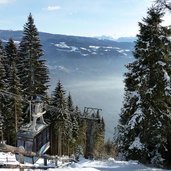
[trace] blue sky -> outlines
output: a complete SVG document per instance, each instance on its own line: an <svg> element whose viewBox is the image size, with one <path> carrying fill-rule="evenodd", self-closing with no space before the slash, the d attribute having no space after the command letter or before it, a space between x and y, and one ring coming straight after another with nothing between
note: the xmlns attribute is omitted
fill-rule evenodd
<svg viewBox="0 0 171 171"><path fill-rule="evenodd" d="M109 35L114 37L131 36L135 36L138 32L138 22L142 20L146 15L147 10L151 5L154 0L0 0L0 29L17 30L23 30L23 26L26 22L29 14L31 12L35 21L36 26L39 31L58 34L76 35L83 36L94 36Z"/></svg>

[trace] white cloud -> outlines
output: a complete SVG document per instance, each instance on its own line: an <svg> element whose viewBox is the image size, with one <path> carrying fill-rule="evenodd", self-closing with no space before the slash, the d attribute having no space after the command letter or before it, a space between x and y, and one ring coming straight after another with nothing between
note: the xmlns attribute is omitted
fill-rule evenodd
<svg viewBox="0 0 171 171"><path fill-rule="evenodd" d="M61 7L59 6L48 6L46 9L46 10L51 11L56 11L61 9Z"/></svg>
<svg viewBox="0 0 171 171"><path fill-rule="evenodd" d="M0 4L3 4L12 3L10 2L14 0L12 0L0 0Z"/></svg>

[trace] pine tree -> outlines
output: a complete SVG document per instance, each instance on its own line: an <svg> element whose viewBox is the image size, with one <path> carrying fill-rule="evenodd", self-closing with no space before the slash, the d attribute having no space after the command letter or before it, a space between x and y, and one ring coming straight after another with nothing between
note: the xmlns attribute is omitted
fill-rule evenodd
<svg viewBox="0 0 171 171"><path fill-rule="evenodd" d="M39 35L36 27L34 23L34 20L31 14L28 16L28 20L27 22L24 26L23 36L19 46L20 64L19 68L20 78L22 85L22 90L24 91L24 95L31 96L38 94L39 95L46 95L46 91L48 87L47 83L48 83L49 80L47 67L45 65L45 60L40 59L43 55L42 45L41 44L39 39Z"/></svg>
<svg viewBox="0 0 171 171"><path fill-rule="evenodd" d="M0 40L0 89L4 89L5 87L5 74L6 76L5 67L4 61L5 59L5 53L4 49L2 45L2 43Z"/></svg>
<svg viewBox="0 0 171 171"><path fill-rule="evenodd" d="M53 118L55 118L55 120L59 120L63 121L67 119L67 111L66 113L67 109L66 111L67 107L67 104L65 96L66 93L60 81L57 84L57 85L53 93L52 100L52 105L55 106L57 111L56 110L57 114L56 116L56 112L54 116L53 114Z"/></svg>
<svg viewBox="0 0 171 171"><path fill-rule="evenodd" d="M53 142L52 143L52 154L57 154L60 156L65 153L67 153L68 145L66 140L67 140L69 120L69 114L67 108L67 104L65 96L65 92L63 89L63 87L60 81L59 81L53 93L52 100L52 104L54 107L54 108L52 107L50 111L51 125Z"/></svg>
<svg viewBox="0 0 171 171"><path fill-rule="evenodd" d="M171 153L170 142L171 129L170 124L171 119L170 114L171 98L170 100L171 90L170 86L171 66L170 62L171 54L170 55L171 47L171 43L168 37L171 33L169 29L166 27L161 26L163 13L159 7L153 7L148 10L148 14L147 18L144 18L142 23L139 23L140 29L140 33L137 37L134 54L135 61L127 66L129 72L124 75L126 76L125 83L125 97L123 107L122 109L118 127L119 131L119 136L117 140L119 151L128 159L134 159L158 165L162 165L168 162Z"/></svg>
<svg viewBox="0 0 171 171"><path fill-rule="evenodd" d="M94 142L95 156L97 157L101 157L99 158L103 157L104 150L105 134L105 125L103 117L101 118L98 110L96 117L94 118L96 118L95 125L95 131L94 136L95 142L94 140L95 144Z"/></svg>
<svg viewBox="0 0 171 171"><path fill-rule="evenodd" d="M0 91L1 91L5 90L6 88L6 80L5 82L6 77L4 76L6 76L5 67L5 57L6 59L5 51L2 45L2 43L0 40ZM3 139L4 133L4 119L3 115L6 110L5 109L4 93L3 95L2 92L0 92L0 125L2 126L1 135L1 139Z"/></svg>
<svg viewBox="0 0 171 171"><path fill-rule="evenodd" d="M78 107L77 105L75 108L75 115L77 119L78 123L78 138L76 144L77 147L76 148L75 155L77 160L78 160L80 155L84 155L85 154L86 142L86 127L87 129L86 120L82 118L81 119L82 114L79 108Z"/></svg>
<svg viewBox="0 0 171 171"><path fill-rule="evenodd" d="M72 129L72 138L76 140L78 137L78 116L76 112L75 111L72 98L70 93L69 93L67 101L68 112L70 113L71 119L72 124L70 129Z"/></svg>
<svg viewBox="0 0 171 171"><path fill-rule="evenodd" d="M79 124L78 126L79 117L77 113L77 111L75 111L72 98L70 93L69 93L67 101L68 112L70 113L70 120L71 126L70 124L68 128L70 128L68 129L72 131L70 138L71 138L70 141L70 148L74 149L71 151L73 152L75 151L77 147L75 147L79 144L77 144L78 136Z"/></svg>
<svg viewBox="0 0 171 171"><path fill-rule="evenodd" d="M112 156L116 157L115 156L116 154L115 151L115 147L113 143L113 140L112 142L109 138L105 143L104 147L105 151L105 157L108 158Z"/></svg>
<svg viewBox="0 0 171 171"><path fill-rule="evenodd" d="M7 84L7 89L9 93L6 98L5 101L6 105L6 109L4 113L4 123L6 132L5 136L8 144L15 144L15 141L16 133L18 129L21 125L22 117L22 108L21 91L20 86L21 88L20 80L19 80L17 67L16 67L18 63L18 55L16 45L15 45L13 40L11 39L10 38L6 45L5 49L7 58L6 59L6 63L8 67L6 67L8 74L7 80L8 86Z"/></svg>
<svg viewBox="0 0 171 171"><path fill-rule="evenodd" d="M170 11L171 11L171 3L169 1L171 0L157 0L154 2L162 8L162 9L166 9Z"/></svg>

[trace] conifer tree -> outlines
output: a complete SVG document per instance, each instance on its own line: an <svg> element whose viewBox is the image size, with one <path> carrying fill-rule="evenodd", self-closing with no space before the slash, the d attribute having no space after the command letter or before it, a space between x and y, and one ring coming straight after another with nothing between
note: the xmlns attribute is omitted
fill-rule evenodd
<svg viewBox="0 0 171 171"><path fill-rule="evenodd" d="M105 143L104 148L105 150L104 154L105 152L105 157L107 157L107 158L111 156L114 156L115 159L116 154L115 147L112 140L108 139Z"/></svg>
<svg viewBox="0 0 171 171"><path fill-rule="evenodd" d="M0 89L4 89L5 87L5 74L6 76L5 67L5 63L4 65L5 57L5 53L4 49L2 45L2 43L0 40Z"/></svg>
<svg viewBox="0 0 171 171"><path fill-rule="evenodd" d="M62 154L67 153L68 146L67 141L65 141L68 134L67 133L68 129L69 115L67 108L67 102L65 96L65 92L63 89L63 87L60 81L59 81L53 93L52 100L52 104L54 107L55 108L51 108L50 113L51 123L52 132L53 136L52 137L53 139L52 154L57 154L61 156ZM55 143L56 141L56 145Z"/></svg>
<svg viewBox="0 0 171 171"><path fill-rule="evenodd" d="M23 36L19 46L20 64L19 68L20 78L22 85L22 90L24 91L24 95L31 96L38 94L39 95L46 95L46 91L48 87L47 83L48 83L49 80L47 67L45 65L45 60L40 59L43 55L42 45L41 45L38 32L36 27L34 23L34 20L31 14L28 16L28 20L27 22L24 26Z"/></svg>
<svg viewBox="0 0 171 171"><path fill-rule="evenodd" d="M79 145L77 145L78 147L80 152L82 151L83 154L86 146L86 134L87 124L85 119L80 117L82 117L82 114L79 108L77 107L79 106L76 106L75 111L76 116L78 119L77 118L78 122L78 127L79 125L78 133L79 137L78 135L77 144Z"/></svg>
<svg viewBox="0 0 171 171"><path fill-rule="evenodd" d="M5 82L6 77L4 76L6 76L5 67L5 56L6 58L5 53L5 51L2 45L2 43L0 40L0 91L6 90L4 89L6 89L6 80ZM5 103L4 94L3 96L2 92L0 94L0 125L2 125L2 134L5 134L4 133L4 126L3 119L3 115L6 110L5 109ZM0 135L2 136L4 135L2 135ZM0 137L2 138L4 137Z"/></svg>
<svg viewBox="0 0 171 171"><path fill-rule="evenodd" d="M164 14L160 8L154 6L148 10L148 14L146 18L144 18L142 23L139 23L140 29L140 33L137 35L137 39L134 53L135 61L127 66L128 71L125 75L125 97L123 107L122 109L118 127L119 131L119 135L117 140L119 151L128 159L135 159L145 163L146 162L158 165L168 164L171 152L170 143L171 129L170 125L171 119L170 113L171 99L171 84L170 80L171 72L171 66L170 62L171 58L171 43L168 37L171 33L169 29L166 27L161 26L162 18Z"/></svg>
<svg viewBox="0 0 171 171"><path fill-rule="evenodd" d="M4 123L6 132L5 137L6 135L7 143L10 144L15 144L15 139L16 133L18 129L21 125L22 119L22 110L21 91L21 87L20 80L19 80L17 67L16 67L18 63L18 55L16 45L15 45L13 40L11 39L10 38L6 45L5 49L7 58L6 63L8 67L6 68L8 73L7 83L8 81L7 89L9 93L10 94L6 97L6 110L4 114Z"/></svg>
<svg viewBox="0 0 171 171"><path fill-rule="evenodd" d="M69 93L67 101L68 111L70 114L72 124L70 129L72 129L72 138L76 140L78 136L78 116L74 108L73 101L70 93Z"/></svg>
<svg viewBox="0 0 171 171"><path fill-rule="evenodd" d="M155 0L156 4L160 6L161 8L169 10L171 13L171 4L170 0L156 0L156 2Z"/></svg>
<svg viewBox="0 0 171 171"><path fill-rule="evenodd" d="M70 145L73 150L71 151L74 151L77 145L78 135L78 131L79 127L78 123L79 119L78 116L77 111L75 111L72 98L70 93L69 93L67 101L68 111L70 114L70 123L71 123L68 128L72 131L71 134L73 134L69 137L71 138L70 141Z"/></svg>
<svg viewBox="0 0 171 171"><path fill-rule="evenodd" d="M94 135L95 143L94 142L95 156L98 157L102 157L104 150L104 144L105 140L104 142L105 136L105 126L103 116L101 119L99 112L97 112L95 125L95 131Z"/></svg>

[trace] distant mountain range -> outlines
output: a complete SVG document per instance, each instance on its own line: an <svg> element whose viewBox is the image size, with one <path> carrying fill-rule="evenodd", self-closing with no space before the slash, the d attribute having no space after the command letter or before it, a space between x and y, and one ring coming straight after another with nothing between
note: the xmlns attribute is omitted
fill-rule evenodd
<svg viewBox="0 0 171 171"><path fill-rule="evenodd" d="M63 75L70 72L70 76L74 74L83 79L84 77L88 76L91 78L93 73L103 75L106 73L112 72L114 68L118 68L118 72L123 72L123 65L129 61L132 56L132 51L134 46L134 42L118 42L111 40L86 37L70 36L46 33L40 32L39 34L41 42L43 46L44 54L44 58L48 62L46 63L50 70L50 74L53 75L55 72L57 80L60 78L68 84L67 77ZM0 38L5 44L11 36L17 44L22 39L22 31L0 30ZM116 63L120 63L117 66ZM54 76L50 77L54 79Z"/></svg>
<svg viewBox="0 0 171 171"><path fill-rule="evenodd" d="M73 97L75 104L81 107L82 110L84 106L103 108L102 116L103 114L106 124L106 129L107 137L111 137L114 125L117 123L118 117L122 103L123 99L123 91L124 87L123 80L123 75L126 70L124 65L127 64L133 60L132 51L134 47L134 41L125 41L129 39L121 38L116 41L112 40L86 37L70 36L56 34L52 34L40 32L39 34L43 50L44 50L44 58L47 62L46 65L48 66L50 73L50 88L49 93L51 93L59 79L61 81L68 93L70 91ZM22 37L22 31L0 30L0 38L4 43L8 41L9 38L13 38L17 45Z"/></svg>
<svg viewBox="0 0 171 171"><path fill-rule="evenodd" d="M94 37L100 40L109 40L119 42L135 42L136 41L136 37L120 37L116 39L111 36L107 36L103 35L104 36Z"/></svg>

